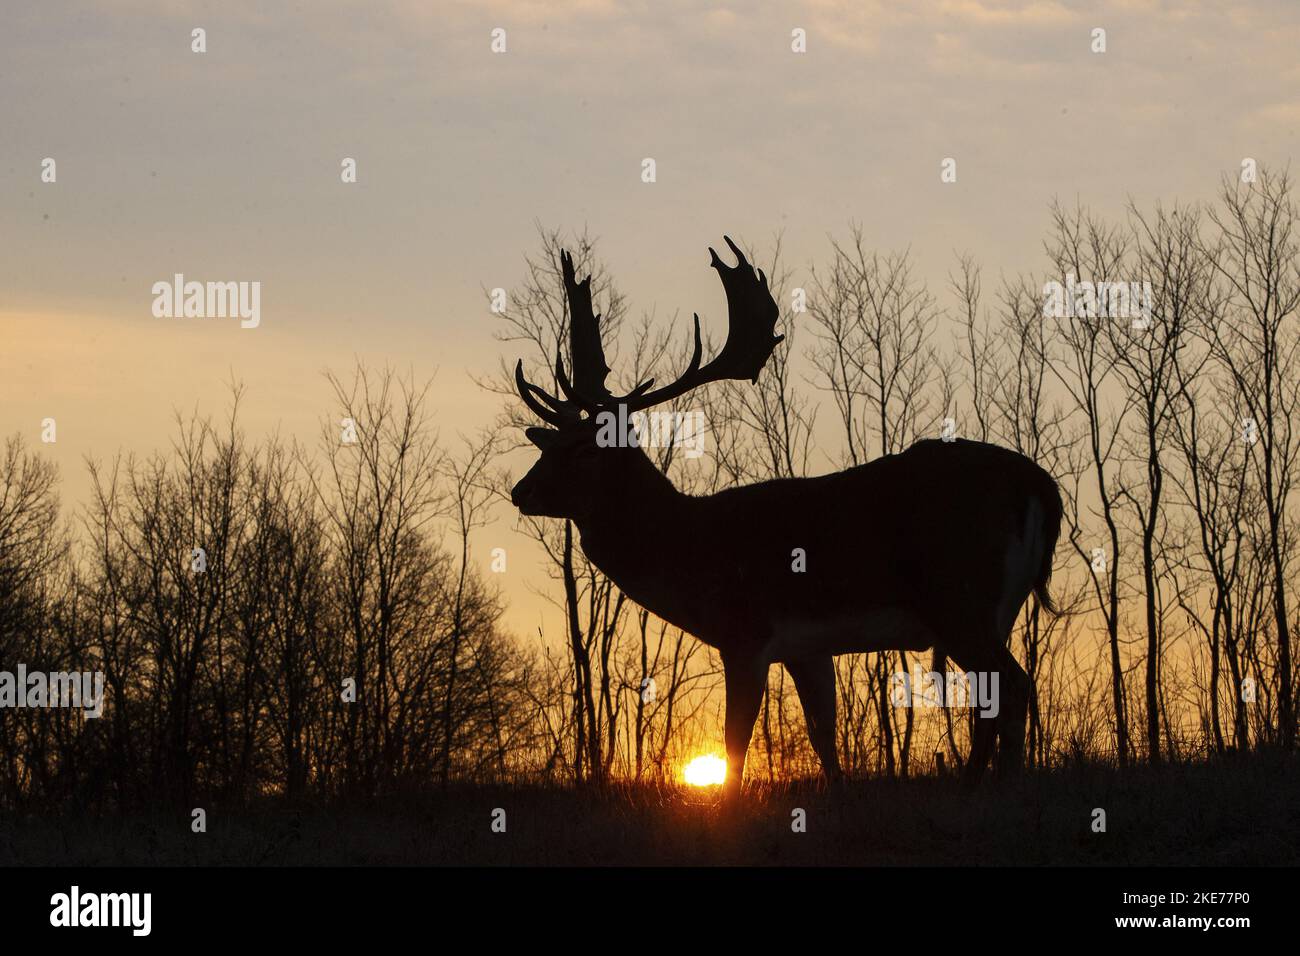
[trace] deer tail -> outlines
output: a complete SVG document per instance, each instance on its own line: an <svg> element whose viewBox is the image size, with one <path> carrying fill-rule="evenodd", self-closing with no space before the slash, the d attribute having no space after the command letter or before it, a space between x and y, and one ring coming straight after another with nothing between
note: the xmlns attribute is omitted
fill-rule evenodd
<svg viewBox="0 0 1300 956"><path fill-rule="evenodd" d="M1053 568L1054 553L1059 536L1063 513L1063 506L1058 484L1049 474L1040 470L1044 483L1038 494L1038 500L1044 511L1042 533L1044 544L1038 575L1034 583L1033 591L1042 607L1055 616L1060 613L1051 598L1048 588Z"/></svg>

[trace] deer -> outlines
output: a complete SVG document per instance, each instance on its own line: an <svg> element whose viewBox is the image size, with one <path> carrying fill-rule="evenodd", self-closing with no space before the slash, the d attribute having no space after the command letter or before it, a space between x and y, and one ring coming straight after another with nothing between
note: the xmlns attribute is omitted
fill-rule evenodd
<svg viewBox="0 0 1300 956"><path fill-rule="evenodd" d="M836 654L934 649L935 670L949 658L970 675L996 674L997 706L978 710L962 778L978 784L997 746L996 772L1013 774L1021 768L1031 681L1008 647L1012 628L1031 592L1049 613L1057 614L1048 589L1062 516L1061 491L1051 475L1028 457L994 444L949 437L920 440L903 451L824 476L775 479L696 496L679 492L630 434L611 442L601 426L686 395L708 383L731 380L755 382L783 336L774 334L780 312L761 269L756 271L730 237L724 237L738 264L730 267L709 247L728 302L728 336L715 356L703 364L699 314L695 314L693 355L682 375L656 389L651 378L620 397L612 394L588 277L577 282L572 256L561 250L562 277L568 304L572 377L556 344L555 395L526 380L522 358L515 367L515 384L521 401L548 427L527 427L524 434L541 456L511 490L511 501L522 514L573 521L586 556L633 601L718 651L724 669L726 774L721 795L725 802L740 795L747 753L772 664L784 666L794 682L811 742L827 782L844 780L836 748Z"/></svg>

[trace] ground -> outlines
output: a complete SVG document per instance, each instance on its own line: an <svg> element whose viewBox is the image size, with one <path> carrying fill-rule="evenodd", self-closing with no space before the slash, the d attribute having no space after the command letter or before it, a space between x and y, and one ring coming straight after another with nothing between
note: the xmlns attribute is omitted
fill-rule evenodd
<svg viewBox="0 0 1300 956"><path fill-rule="evenodd" d="M289 806L275 802L241 810L207 807L207 833L191 833L189 812L122 815L0 815L0 865L352 865L385 864L532 865L770 865L1293 865L1300 861L1300 758L1264 753L1234 760L1127 770L1089 765L1028 773L1016 781L990 781L972 793L951 779L863 780L829 791L812 780L781 787L753 787L740 807L720 808L711 792L679 786L621 785L603 788L462 786L424 796L385 798L347 807ZM491 829L496 808L505 810L505 833ZM792 831L796 809L805 810L806 832ZM1105 832L1093 832L1097 808L1105 811Z"/></svg>

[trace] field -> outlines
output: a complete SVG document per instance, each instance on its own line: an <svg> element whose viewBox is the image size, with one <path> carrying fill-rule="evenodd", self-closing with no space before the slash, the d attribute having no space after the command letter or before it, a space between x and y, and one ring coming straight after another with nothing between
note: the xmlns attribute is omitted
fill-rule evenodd
<svg viewBox="0 0 1300 956"><path fill-rule="evenodd" d="M1267 753L1215 762L1120 770L1094 764L1028 773L1017 781L990 781L972 793L951 779L863 780L829 791L814 782L748 790L742 806L720 807L708 789L624 784L598 788L462 786L417 797L408 795L346 806L288 806L278 802L232 810L207 806L207 833L191 833L189 812L93 817L77 814L0 816L0 865L634 865L1293 865L1300 861L1300 759ZM795 809L806 810L806 832L792 832ZM1106 832L1093 832L1094 808L1105 810ZM505 832L492 832L493 810L505 810Z"/></svg>

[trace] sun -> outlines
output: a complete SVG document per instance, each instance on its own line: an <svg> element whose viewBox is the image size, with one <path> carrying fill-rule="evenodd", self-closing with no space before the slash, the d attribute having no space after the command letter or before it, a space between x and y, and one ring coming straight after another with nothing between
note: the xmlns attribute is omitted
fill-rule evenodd
<svg viewBox="0 0 1300 956"><path fill-rule="evenodd" d="M702 755L692 760L683 770L683 778L688 785L702 787L721 785L725 780L726 772L726 760L713 755Z"/></svg>

